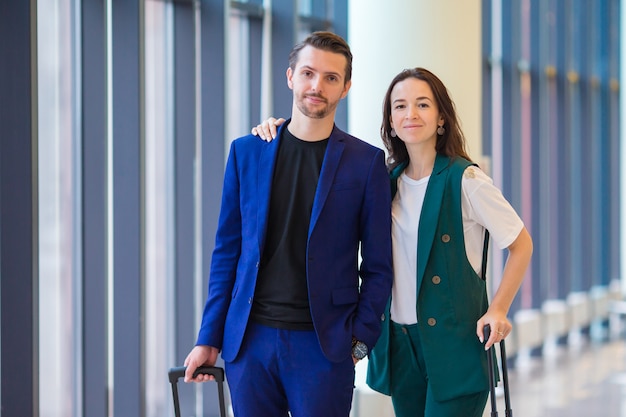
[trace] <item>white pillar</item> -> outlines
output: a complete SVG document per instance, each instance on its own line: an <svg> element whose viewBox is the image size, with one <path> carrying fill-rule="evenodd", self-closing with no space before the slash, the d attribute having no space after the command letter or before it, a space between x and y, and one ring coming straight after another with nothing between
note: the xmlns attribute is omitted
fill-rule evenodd
<svg viewBox="0 0 626 417"><path fill-rule="evenodd" d="M349 96L349 133L383 148L379 133L382 115L382 100L392 78L403 69L418 66L429 69L443 81L456 105L468 143L470 155L474 160L480 160L482 135L481 119L482 115L481 40L481 0L350 0L349 5L348 39L354 56L353 65L353 84Z"/></svg>

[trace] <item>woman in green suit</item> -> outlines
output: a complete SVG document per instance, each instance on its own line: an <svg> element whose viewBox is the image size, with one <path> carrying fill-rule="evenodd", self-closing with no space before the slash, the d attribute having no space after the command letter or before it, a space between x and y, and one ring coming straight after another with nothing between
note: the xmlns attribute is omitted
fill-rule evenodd
<svg viewBox="0 0 626 417"><path fill-rule="evenodd" d="M392 80L384 99L381 135L387 151L392 184L392 230L394 277L392 294L383 322L383 333L370 354L367 382L375 390L391 396L396 417L481 417L489 394L488 373L485 350L508 335L512 327L507 317L510 306L521 284L532 254L532 240L522 221L489 177L471 161L465 149L465 140L458 121L454 104L441 80L425 68L416 68L403 71ZM482 257L486 229L498 248L507 248L509 253L500 284L489 306L485 282L481 277ZM490 337L483 345L483 326L489 324L493 330Z"/></svg>

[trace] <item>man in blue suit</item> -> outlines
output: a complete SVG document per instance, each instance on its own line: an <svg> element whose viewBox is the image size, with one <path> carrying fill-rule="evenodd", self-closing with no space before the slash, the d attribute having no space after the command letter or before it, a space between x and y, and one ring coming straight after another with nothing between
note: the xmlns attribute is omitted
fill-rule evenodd
<svg viewBox="0 0 626 417"><path fill-rule="evenodd" d="M235 417L286 417L290 411L293 417L348 417L351 406L356 362L364 357L379 338L381 319L392 285L390 190L384 152L338 129L333 122L337 105L348 93L351 83L352 53L343 38L329 32L315 32L292 50L286 75L289 88L293 91L292 118L280 127L277 139L268 143L252 135L237 139L232 143L225 173L222 203L211 267L208 296L196 345L185 360L186 370L185 381L206 382L207 376L192 377L197 366L214 364L220 351L224 361Z"/></svg>

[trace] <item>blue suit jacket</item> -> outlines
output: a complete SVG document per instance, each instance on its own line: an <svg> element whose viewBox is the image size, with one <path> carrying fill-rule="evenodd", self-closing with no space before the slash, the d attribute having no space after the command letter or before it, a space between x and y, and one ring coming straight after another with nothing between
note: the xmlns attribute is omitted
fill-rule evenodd
<svg viewBox="0 0 626 417"><path fill-rule="evenodd" d="M310 308L316 333L325 356L334 363L346 359L351 353L351 340L353 335L371 348L380 335L382 314L391 290L392 276L390 193L384 153L379 149L347 134L334 127L328 142L312 209L307 246L307 274ZM208 295L197 343L221 348L224 361L232 361L237 357L250 315L261 257L266 239L272 181L282 130L290 121L281 126L277 138L269 143L251 135L237 139L232 143L225 172L222 203L211 266Z"/></svg>

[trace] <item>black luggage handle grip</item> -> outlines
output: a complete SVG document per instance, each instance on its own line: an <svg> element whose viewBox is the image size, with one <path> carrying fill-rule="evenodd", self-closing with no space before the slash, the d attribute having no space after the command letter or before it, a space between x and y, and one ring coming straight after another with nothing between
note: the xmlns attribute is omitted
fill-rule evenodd
<svg viewBox="0 0 626 417"><path fill-rule="evenodd" d="M202 366L197 368L193 375L194 378L200 374L212 375L217 383L218 391L218 396L220 411L220 417L226 417L226 410L223 385L225 377L224 369L220 367L208 366ZM184 366L171 368L168 373L170 382L172 387L172 391L174 406L175 416L180 417L180 408L177 385L179 379L184 377L187 367Z"/></svg>
<svg viewBox="0 0 626 417"><path fill-rule="evenodd" d="M197 368L193 375L194 379L198 375L202 374L205 375L210 375L214 377L216 381L224 381L224 369L219 367L209 366L202 366ZM178 379L183 378L187 369L184 365L180 367L174 367L169 370L169 379L170 383L176 383Z"/></svg>

